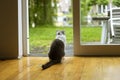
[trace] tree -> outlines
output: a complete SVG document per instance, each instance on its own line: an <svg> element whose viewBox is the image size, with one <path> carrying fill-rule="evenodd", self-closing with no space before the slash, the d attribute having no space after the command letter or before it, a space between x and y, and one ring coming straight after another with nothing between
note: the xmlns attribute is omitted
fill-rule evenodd
<svg viewBox="0 0 120 80"><path fill-rule="evenodd" d="M88 0L88 6L92 6L97 4L97 0Z"/></svg>
<svg viewBox="0 0 120 80"><path fill-rule="evenodd" d="M107 0L97 0L97 4L100 5L108 5L109 1Z"/></svg>
<svg viewBox="0 0 120 80"><path fill-rule="evenodd" d="M108 0L89 0L88 3L89 6L93 6L97 4L100 5L107 5L108 4Z"/></svg>
<svg viewBox="0 0 120 80"><path fill-rule="evenodd" d="M57 5L56 0L30 0L29 3L30 8L29 6L30 16L29 15L30 20L30 24L31 26L34 22L36 26L38 26L48 24L52 25L53 23L53 17L55 17L56 9L57 9L56 6L57 6L56 3ZM54 6L51 5L54 4Z"/></svg>
<svg viewBox="0 0 120 80"><path fill-rule="evenodd" d="M120 0L113 0L113 5L118 6L116 7L120 7Z"/></svg>
<svg viewBox="0 0 120 80"><path fill-rule="evenodd" d="M85 19L88 14L88 13L90 6L88 4L89 0L80 0L80 10L81 18L81 22L82 24L86 24L86 20Z"/></svg>
<svg viewBox="0 0 120 80"><path fill-rule="evenodd" d="M33 22L34 24L34 15L35 11L34 6L34 0L29 0L29 22L31 26Z"/></svg>

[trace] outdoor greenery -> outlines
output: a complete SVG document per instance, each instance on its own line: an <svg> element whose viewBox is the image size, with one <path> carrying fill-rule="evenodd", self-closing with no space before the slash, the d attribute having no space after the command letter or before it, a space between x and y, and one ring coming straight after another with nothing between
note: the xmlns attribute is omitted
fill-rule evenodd
<svg viewBox="0 0 120 80"><path fill-rule="evenodd" d="M120 7L120 0L113 0L113 4L119 7Z"/></svg>
<svg viewBox="0 0 120 80"><path fill-rule="evenodd" d="M91 6L98 4L99 5L107 5L109 1L110 0L88 0L88 5Z"/></svg>
<svg viewBox="0 0 120 80"><path fill-rule="evenodd" d="M86 24L86 21L83 19L86 19L86 17L89 13L91 8L95 7L94 8L96 7L96 5L100 6L101 5L106 6L104 5L109 5L110 1L111 0L80 0L80 4L81 4L80 8L81 14L81 22L82 24ZM112 0L112 4L115 6L116 6L120 7L120 0ZM98 12L94 11L95 12L90 15L95 15L98 16L103 14L98 14L96 13Z"/></svg>
<svg viewBox="0 0 120 80"><path fill-rule="evenodd" d="M54 21L57 17L57 4L59 0L29 0L29 15L30 31L30 50L34 50L33 49L42 47L43 48L48 48L53 40L55 39L56 34L56 30L64 30L66 34L67 40L67 44L72 44L73 42L73 28L71 27L66 27L62 26L58 27L54 26ZM109 4L109 0L80 0L80 9L81 21L82 25L84 25L80 31L80 34L82 34L80 38L81 41L84 42L99 42L101 37L101 30L102 28L97 26L95 27L90 27L92 26L86 27L87 24L84 19L86 19L86 17L89 13L90 8L96 5L107 5ZM113 4L117 6L120 6L120 0L113 0ZM70 13L68 14L65 15L69 18L72 19L72 13ZM33 22L35 27L36 28L32 28ZM72 21L69 21L70 24L72 24ZM69 12L72 12L72 7L71 9L70 7L71 11Z"/></svg>
<svg viewBox="0 0 120 80"><path fill-rule="evenodd" d="M79 39L83 42L100 42L101 36L101 32L102 28L100 27L95 26L97 27L84 27L86 26L82 27L81 32L81 39Z"/></svg>
<svg viewBox="0 0 120 80"><path fill-rule="evenodd" d="M36 26L40 26L39 27L42 25L47 25L45 24L53 25L54 23L54 21L57 17L57 2L58 4L59 0L29 0L29 9L30 13L29 16L30 14L29 18L30 22L29 20L30 25L34 25L33 24ZM108 5L109 1L110 0L80 0L81 6L81 15L87 15L89 10L90 10L91 6L93 6L97 4L98 5ZM113 4L117 6L120 6L120 0L113 0ZM71 7L70 9L72 9Z"/></svg>
<svg viewBox="0 0 120 80"><path fill-rule="evenodd" d="M56 36L56 31L59 30L64 30L66 34L67 38L67 43L72 43L73 39L73 34L72 36L73 32L73 29L70 27L63 27L49 26L51 25L47 26L49 25L45 26L47 25L39 27L34 28L30 28L30 46L43 46L48 47L55 38Z"/></svg>
<svg viewBox="0 0 120 80"><path fill-rule="evenodd" d="M84 12L85 10L88 11L90 10L91 6L100 5L108 5L109 1L110 0L82 0L80 1L81 7L81 12ZM85 16L87 13L88 12L85 12Z"/></svg>
<svg viewBox="0 0 120 80"><path fill-rule="evenodd" d="M36 26L44 25L47 24L52 25L53 23L53 16L55 19L56 15L55 15L57 11L56 5L57 7L56 2L57 4L57 0L30 0L29 3L29 7L30 15L29 13L30 17L29 15L30 22L29 20L30 25L34 24Z"/></svg>
<svg viewBox="0 0 120 80"><path fill-rule="evenodd" d="M73 28L71 27L59 27L47 25L48 26L43 26L34 28L30 28L30 43L31 49L37 47L49 47L52 41L55 39L57 29L58 30L64 30L66 34L67 40L67 44L72 44L73 42ZM81 36L82 36L81 38L82 42L89 42L100 41L101 35L101 27L82 27Z"/></svg>

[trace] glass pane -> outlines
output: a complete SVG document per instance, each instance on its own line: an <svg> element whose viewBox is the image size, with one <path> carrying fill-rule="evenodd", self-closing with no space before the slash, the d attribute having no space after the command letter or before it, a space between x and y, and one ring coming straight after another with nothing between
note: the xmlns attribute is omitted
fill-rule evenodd
<svg viewBox="0 0 120 80"><path fill-rule="evenodd" d="M33 56L48 56L48 53L52 42L57 38L57 34L56 33L58 30L63 31L65 32L66 40L65 42L66 44L65 50L66 56L73 56L73 27L72 6L72 1L70 0L29 0L29 16L30 22L29 20L30 36L30 55Z"/></svg>
<svg viewBox="0 0 120 80"><path fill-rule="evenodd" d="M106 0L80 0L80 22L81 20L80 25L80 43L83 45L111 45L115 44L116 45L120 43L120 10L119 5L120 7L119 1L117 1L113 0L113 2Z"/></svg>

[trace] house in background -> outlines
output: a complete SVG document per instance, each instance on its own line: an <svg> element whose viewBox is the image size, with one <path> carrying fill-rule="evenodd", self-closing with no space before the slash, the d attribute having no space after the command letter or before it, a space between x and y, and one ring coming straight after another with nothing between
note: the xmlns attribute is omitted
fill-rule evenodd
<svg viewBox="0 0 120 80"><path fill-rule="evenodd" d="M71 20L67 17L69 16L66 16L66 15L71 13L70 8L71 10L71 0L59 0L57 4L57 15L56 26L70 26L68 22L68 20Z"/></svg>
<svg viewBox="0 0 120 80"><path fill-rule="evenodd" d="M58 5L58 12L66 13L70 13L69 12L71 5L71 0L59 0Z"/></svg>

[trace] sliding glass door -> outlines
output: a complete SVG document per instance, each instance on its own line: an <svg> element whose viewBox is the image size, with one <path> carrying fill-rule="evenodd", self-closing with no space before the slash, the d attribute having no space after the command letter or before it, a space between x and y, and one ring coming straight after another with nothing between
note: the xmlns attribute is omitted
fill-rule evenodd
<svg viewBox="0 0 120 80"><path fill-rule="evenodd" d="M119 55L120 53L120 45L119 47L120 42L119 33L120 35L119 28L119 14L117 14L117 16L115 14L120 12L119 7L118 7L115 5L112 4L114 3L110 1L102 2L102 0L101 1L100 3L96 1L96 2L93 0L73 0L73 4L74 4L73 8L74 12L74 45L74 54L77 55ZM114 17L117 17L117 19L118 20L112 21Z"/></svg>

